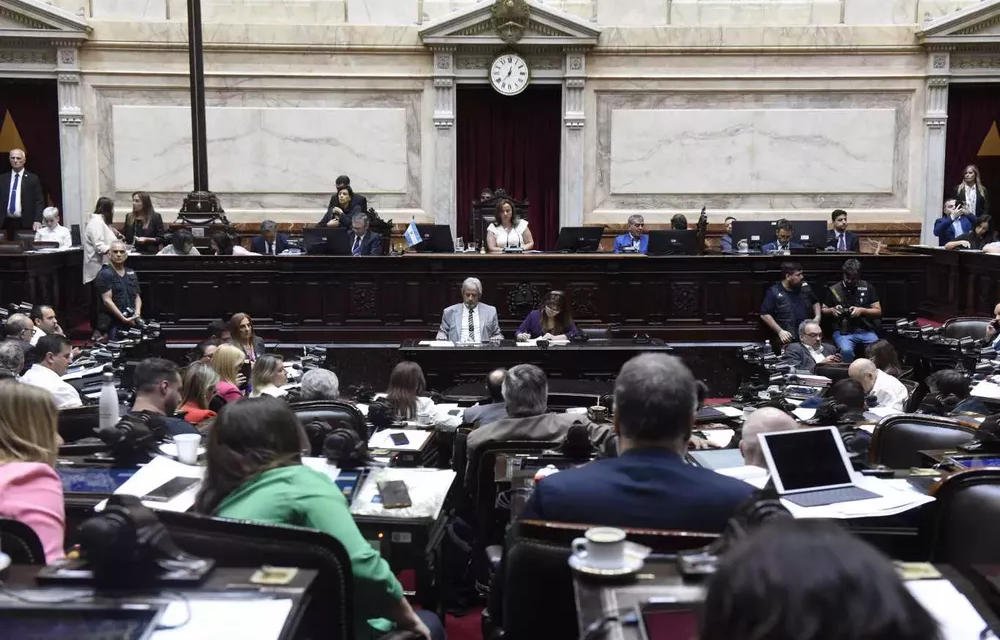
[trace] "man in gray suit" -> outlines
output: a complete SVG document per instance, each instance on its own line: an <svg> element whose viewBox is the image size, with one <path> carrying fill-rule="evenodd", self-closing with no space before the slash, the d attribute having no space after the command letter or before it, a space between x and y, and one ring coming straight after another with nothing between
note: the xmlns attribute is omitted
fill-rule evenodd
<svg viewBox="0 0 1000 640"><path fill-rule="evenodd" d="M784 361L794 366L796 372L812 374L818 363L833 363L841 361L840 356L836 354L836 347L829 343L822 343L822 330L819 324L813 320L805 320L799 324L799 342L790 344L786 347L782 357Z"/></svg>
<svg viewBox="0 0 1000 640"><path fill-rule="evenodd" d="M464 410L463 423L472 424L477 426L490 424L508 416L504 399L502 393L502 386L506 373L505 369L500 368L492 371L487 377L486 386L490 399L490 403L473 406Z"/></svg>
<svg viewBox="0 0 1000 640"><path fill-rule="evenodd" d="M492 339L502 339L496 308L481 302L482 285L479 279L471 277L465 280L462 285L463 302L446 308L443 313L441 324L436 337L437 340L448 340L458 343L488 342Z"/></svg>

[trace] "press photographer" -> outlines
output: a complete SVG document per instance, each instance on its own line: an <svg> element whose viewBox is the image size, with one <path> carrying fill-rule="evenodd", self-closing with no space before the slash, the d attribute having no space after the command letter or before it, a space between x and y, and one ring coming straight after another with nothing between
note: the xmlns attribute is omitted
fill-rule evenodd
<svg viewBox="0 0 1000 640"><path fill-rule="evenodd" d="M100 297L97 333L108 336L112 340L116 340L119 332L126 329L137 328L141 329L144 323L141 317L142 302L139 289L138 279L134 270L126 268L127 248L124 242L118 241L112 243L109 252L110 263L103 266L96 279L96 287Z"/></svg>

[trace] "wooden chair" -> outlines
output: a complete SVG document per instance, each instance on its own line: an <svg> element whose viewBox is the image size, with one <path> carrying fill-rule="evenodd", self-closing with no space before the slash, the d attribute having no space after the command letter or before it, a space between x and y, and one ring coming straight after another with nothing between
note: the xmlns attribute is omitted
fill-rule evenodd
<svg viewBox="0 0 1000 640"><path fill-rule="evenodd" d="M529 220L529 200L520 201L515 199L503 188L495 189L489 198L471 202L469 237L480 246L484 246L486 239L486 230L490 224L494 223L497 203L504 199L512 201L517 214L524 220Z"/></svg>

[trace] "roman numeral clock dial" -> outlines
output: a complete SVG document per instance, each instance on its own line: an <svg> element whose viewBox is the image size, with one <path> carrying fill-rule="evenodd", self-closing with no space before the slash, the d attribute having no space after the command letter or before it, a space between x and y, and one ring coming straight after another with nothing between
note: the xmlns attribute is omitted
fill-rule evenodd
<svg viewBox="0 0 1000 640"><path fill-rule="evenodd" d="M526 88L530 80L530 69L524 58L514 53L503 53L495 58L490 67L489 74L490 83L497 92L503 95L510 96L517 95Z"/></svg>

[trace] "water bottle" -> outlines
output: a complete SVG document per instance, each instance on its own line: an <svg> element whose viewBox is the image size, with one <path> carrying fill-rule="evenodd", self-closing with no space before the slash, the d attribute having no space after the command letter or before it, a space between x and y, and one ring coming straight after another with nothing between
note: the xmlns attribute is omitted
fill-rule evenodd
<svg viewBox="0 0 1000 640"><path fill-rule="evenodd" d="M114 382L114 374L106 371L103 375L103 382L99 402L99 425L102 430L106 428L111 428L119 422L119 404L117 391Z"/></svg>
<svg viewBox="0 0 1000 640"><path fill-rule="evenodd" d="M764 345L764 350L763 355L767 355L771 353L773 353L770 342L769 340L765 340Z"/></svg>

